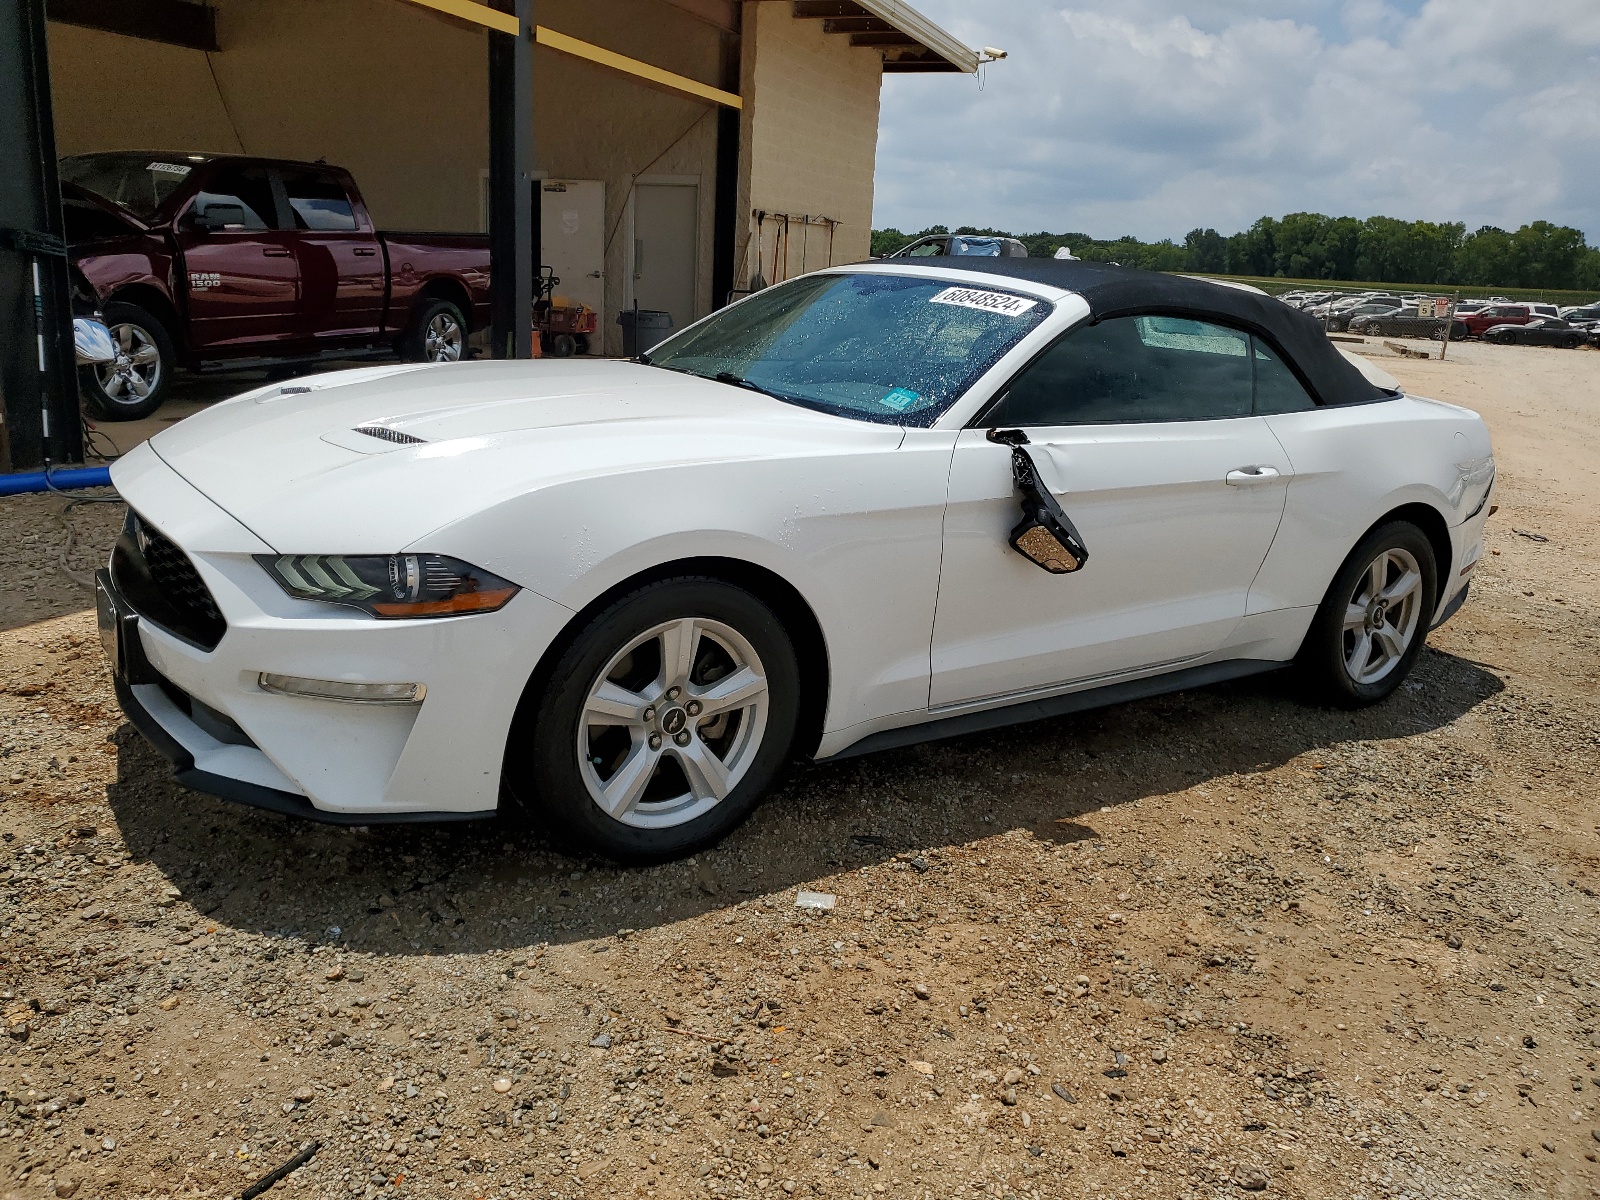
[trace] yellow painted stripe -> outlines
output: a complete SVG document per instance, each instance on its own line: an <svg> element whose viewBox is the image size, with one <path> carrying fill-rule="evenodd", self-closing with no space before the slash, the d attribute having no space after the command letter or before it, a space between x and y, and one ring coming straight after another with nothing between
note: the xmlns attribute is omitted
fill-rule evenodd
<svg viewBox="0 0 1600 1200"><path fill-rule="evenodd" d="M736 109L742 109L742 98L737 95L541 26L536 26L535 35L538 44L692 96ZM409 0L419 5L514 36L520 32L515 16L469 0Z"/></svg>
<svg viewBox="0 0 1600 1200"><path fill-rule="evenodd" d="M469 0L410 0L412 2L448 15L484 26L513 36L519 34L519 25L515 16Z"/></svg>
<svg viewBox="0 0 1600 1200"><path fill-rule="evenodd" d="M742 99L738 94L728 92L552 30L539 25L535 30L538 44L696 97L737 109L742 108Z"/></svg>

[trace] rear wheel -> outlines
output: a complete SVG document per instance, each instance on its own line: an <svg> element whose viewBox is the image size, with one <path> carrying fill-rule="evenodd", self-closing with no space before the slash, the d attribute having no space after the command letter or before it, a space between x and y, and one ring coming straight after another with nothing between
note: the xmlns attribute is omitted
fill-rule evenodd
<svg viewBox="0 0 1600 1200"><path fill-rule="evenodd" d="M686 854L719 839L744 819L764 794L789 754L798 719L799 671L793 645L778 618L752 593L719 581L689 576L653 584L624 597L592 620L561 658L525 732L515 734L507 758L508 781L519 798L569 844L625 862L658 861Z"/></svg>
<svg viewBox="0 0 1600 1200"><path fill-rule="evenodd" d="M1437 565L1431 543L1418 527L1408 522L1393 522L1373 531L1353 550L1330 587L1307 634L1297 662L1308 685L1322 699L1344 707L1359 707L1382 701L1407 677L1421 652L1438 596Z"/></svg>
<svg viewBox="0 0 1600 1200"><path fill-rule="evenodd" d="M82 368L80 375L83 393L92 415L104 421L136 420L151 414L163 403L176 360L171 338L162 322L144 308L129 303L115 302L106 305L103 314L117 356L114 362Z"/></svg>
<svg viewBox="0 0 1600 1200"><path fill-rule="evenodd" d="M454 303L444 299L432 298L421 301L406 334L402 338L398 348L401 358L415 362L439 363L461 361L467 353L467 322L461 311Z"/></svg>

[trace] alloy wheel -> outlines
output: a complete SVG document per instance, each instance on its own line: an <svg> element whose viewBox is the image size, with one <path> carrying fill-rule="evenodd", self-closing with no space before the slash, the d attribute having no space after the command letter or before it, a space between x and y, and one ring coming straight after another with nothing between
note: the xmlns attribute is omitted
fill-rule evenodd
<svg viewBox="0 0 1600 1200"><path fill-rule="evenodd" d="M1407 550L1398 547L1382 550L1363 572L1346 607L1343 638L1345 670L1356 684L1373 684L1389 675L1401 663L1418 633L1422 618L1423 576L1416 558Z"/></svg>
<svg viewBox="0 0 1600 1200"><path fill-rule="evenodd" d="M447 311L440 311L430 319L424 333L424 344L426 361L436 363L460 361L462 355L464 338L461 326L453 314Z"/></svg>
<svg viewBox="0 0 1600 1200"><path fill-rule="evenodd" d="M107 398L113 401L137 401L148 397L161 384L162 366L159 349L148 331L135 324L122 323L111 326L109 330L116 353L116 358L95 368L101 388Z"/></svg>
<svg viewBox="0 0 1600 1200"><path fill-rule="evenodd" d="M752 644L731 626L706 618L686 618L657 625L636 637L609 660L589 688L580 719L576 745L582 775L592 801L613 819L636 828L658 829L684 825L704 815L729 795L754 763L765 735L770 698L766 672Z"/></svg>

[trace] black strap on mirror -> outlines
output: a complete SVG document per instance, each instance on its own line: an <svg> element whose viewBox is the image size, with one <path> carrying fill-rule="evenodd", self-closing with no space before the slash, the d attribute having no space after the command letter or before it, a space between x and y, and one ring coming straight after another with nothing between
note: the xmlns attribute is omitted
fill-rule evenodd
<svg viewBox="0 0 1600 1200"><path fill-rule="evenodd" d="M988 431L988 440L1011 447L1013 483L1021 497L1022 519L1010 532L1009 543L1013 549L1042 569L1054 574L1076 572L1087 562L1088 552L1077 529L1041 478L1024 432L1017 429Z"/></svg>

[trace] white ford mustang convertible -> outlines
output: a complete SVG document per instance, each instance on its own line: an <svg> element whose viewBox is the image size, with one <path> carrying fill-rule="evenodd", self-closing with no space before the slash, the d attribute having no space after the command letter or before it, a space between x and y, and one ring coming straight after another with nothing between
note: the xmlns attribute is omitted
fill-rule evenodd
<svg viewBox="0 0 1600 1200"><path fill-rule="evenodd" d="M348 824L483 817L512 795L568 843L630 862L680 855L722 836L751 810L790 757L836 758L1295 665L1323 701L1355 706L1382 700L1408 675L1429 632L1464 601L1495 484L1488 431L1472 411L1409 395L1340 354L1310 319L1248 289L1073 261L936 259L839 267L768 288L692 326L634 361L497 361L352 370L254 390L181 422L122 459L112 473L131 513L97 589L101 623L124 711L192 788L267 809Z"/></svg>

